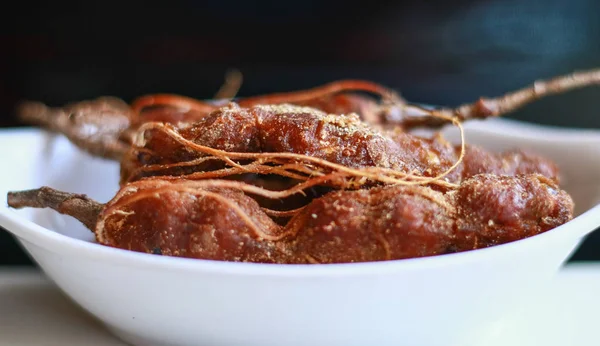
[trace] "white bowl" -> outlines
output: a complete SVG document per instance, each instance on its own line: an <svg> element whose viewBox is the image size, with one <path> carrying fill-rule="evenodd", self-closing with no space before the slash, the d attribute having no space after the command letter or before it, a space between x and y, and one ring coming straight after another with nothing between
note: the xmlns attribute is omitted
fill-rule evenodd
<svg viewBox="0 0 600 346"><path fill-rule="evenodd" d="M136 345L328 345L445 345L484 345L492 337L502 316L546 285L586 234L600 226L600 132L552 129L499 119L494 121L472 122L467 125L467 141L496 150L519 147L532 149L553 159L560 165L564 176L564 188L575 198L577 218L544 234L512 243L474 251L426 258L370 263L323 265L272 265L195 260L143 254L102 246L94 243L92 234L76 221L48 210L11 210L1 203L0 224L12 233L44 271L65 293L122 339ZM0 142L4 166L0 178L0 198L5 201L7 191L47 185L72 192L85 193L101 201L107 201L117 190L118 166L114 163L92 158L74 148L63 136L52 136L36 130L2 131ZM449 129L448 136L456 139L456 133Z"/></svg>

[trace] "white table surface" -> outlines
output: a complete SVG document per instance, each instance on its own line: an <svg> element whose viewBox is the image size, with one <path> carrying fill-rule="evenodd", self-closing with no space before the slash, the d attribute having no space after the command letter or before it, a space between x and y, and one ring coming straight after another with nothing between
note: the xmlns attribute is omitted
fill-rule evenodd
<svg viewBox="0 0 600 346"><path fill-rule="evenodd" d="M106 332L101 324L88 315L72 302L38 271L32 268L0 268L0 346L9 346L34 345L38 346L79 345L95 345L100 346L127 345Z"/></svg>
<svg viewBox="0 0 600 346"><path fill-rule="evenodd" d="M90 317L67 298L34 268L0 268L0 346L38 345L42 346L61 345L127 345L107 333L99 323ZM482 346L553 345L595 346L600 345L600 338L596 332L600 327L600 264L578 264L565 267L548 290L533 298L530 306L523 306L521 311L517 311L498 323L497 332L489 336Z"/></svg>

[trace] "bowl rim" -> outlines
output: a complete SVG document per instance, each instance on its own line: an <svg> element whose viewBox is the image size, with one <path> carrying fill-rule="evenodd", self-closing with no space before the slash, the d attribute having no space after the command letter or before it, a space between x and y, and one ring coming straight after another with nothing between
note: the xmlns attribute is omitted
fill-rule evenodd
<svg viewBox="0 0 600 346"><path fill-rule="evenodd" d="M570 238L573 244L600 226L600 203L564 224L544 233L509 243L492 246L487 248L455 253L416 258L371 262L340 263L316 265L306 264L272 264L223 261L165 256L161 256L105 246L97 243L67 236L37 224L9 208L4 201L0 209L0 225L17 238L32 243L49 251L66 255L86 257L91 260L98 260L108 263L132 267L180 270L228 275L284 277L326 277L382 274L410 270L420 270L461 264L481 260L488 256L502 255L505 250L523 251L539 242L546 241L550 242ZM600 131L557 128L514 120L500 119L492 119L496 123L519 128L534 140L542 141L589 142L590 139L600 142ZM6 134L10 136L24 134L35 136L46 131L27 128L0 130L0 135ZM523 134L512 132L503 132L502 136L523 138ZM536 131L544 130L543 134L533 138L531 128ZM490 133L499 133L493 129L489 129ZM478 131L484 131L474 124ZM6 201L6 196L1 196L2 200Z"/></svg>

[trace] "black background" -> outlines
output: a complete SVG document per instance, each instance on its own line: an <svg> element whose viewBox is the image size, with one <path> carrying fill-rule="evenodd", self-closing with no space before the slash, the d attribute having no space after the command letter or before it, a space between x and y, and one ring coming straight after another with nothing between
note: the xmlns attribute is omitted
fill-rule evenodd
<svg viewBox="0 0 600 346"><path fill-rule="evenodd" d="M115 1L89 1L71 4L54 2L34 3L26 2L12 3L13 9L3 9L0 40L0 127L23 126L12 115L14 103L22 99L36 99L53 105L105 95L119 96L127 101L142 94L160 92L178 93L198 98L210 98L219 87L228 68L239 68L245 77L240 96L306 88L341 78L369 79L399 90L404 97L412 101L452 106L482 96L493 96L525 85L537 79L600 66L600 2L595 0L547 1L487 0L478 1L360 2L302 1L257 2L245 1L163 1L159 3ZM600 128L600 88L590 88L540 101L508 117L544 124L583 128ZM0 230L0 264L31 264L6 232ZM600 234L596 231L571 260L600 260Z"/></svg>

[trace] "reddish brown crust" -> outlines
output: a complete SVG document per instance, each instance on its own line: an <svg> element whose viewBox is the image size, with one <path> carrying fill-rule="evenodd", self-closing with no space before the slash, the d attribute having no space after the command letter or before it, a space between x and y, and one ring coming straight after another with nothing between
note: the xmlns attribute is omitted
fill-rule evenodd
<svg viewBox="0 0 600 346"><path fill-rule="evenodd" d="M501 153L494 153L477 146L469 146L463 161L463 171L462 176L465 178L479 174L486 173L501 175L513 175L537 173L547 177L559 183L559 170L557 165L552 161L531 152L522 150L511 150Z"/></svg>
<svg viewBox="0 0 600 346"><path fill-rule="evenodd" d="M310 259L319 263L338 263L376 261L420 257L445 253L452 243L454 236L454 207L447 202L443 194L424 187L390 187L367 190L336 192L314 201L290 222L288 228L297 229L298 233L291 243L296 261L304 262Z"/></svg>
<svg viewBox="0 0 600 346"><path fill-rule="evenodd" d="M241 192L224 189L186 189L184 185L179 185L163 182L149 181L127 186L134 191L118 196L107 205L96 228L97 239L105 245L141 252L154 253L171 256L220 260L269 263L285 261L279 243L265 240L264 237L278 238L282 229L263 212L255 201ZM140 198L141 193L146 197Z"/></svg>
<svg viewBox="0 0 600 346"><path fill-rule="evenodd" d="M568 221L572 218L574 206L573 201L567 193L559 188L556 183L540 175L521 177L516 179L504 176L488 175L480 175L463 183L456 193L455 200L458 210L457 234L460 238L458 242L460 250L466 250L485 247L510 242L532 236L549 230Z"/></svg>

